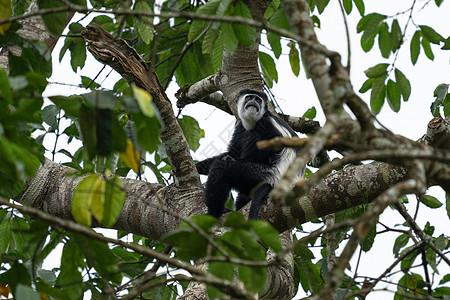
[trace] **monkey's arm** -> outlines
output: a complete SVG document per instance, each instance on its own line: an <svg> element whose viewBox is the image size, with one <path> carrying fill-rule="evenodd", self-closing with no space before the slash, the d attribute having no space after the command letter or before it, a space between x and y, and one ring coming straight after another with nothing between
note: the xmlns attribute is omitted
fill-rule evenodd
<svg viewBox="0 0 450 300"><path fill-rule="evenodd" d="M221 159L229 154L227 152L222 154L208 158L202 161L197 162L196 165L197 170L199 174L204 175L208 175L211 166L216 160Z"/></svg>

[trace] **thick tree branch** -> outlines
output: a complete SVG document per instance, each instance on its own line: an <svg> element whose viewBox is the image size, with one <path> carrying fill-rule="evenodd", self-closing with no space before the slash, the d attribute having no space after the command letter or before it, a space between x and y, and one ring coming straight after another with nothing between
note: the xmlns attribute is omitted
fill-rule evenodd
<svg viewBox="0 0 450 300"><path fill-rule="evenodd" d="M436 148L447 150L450 150L450 116L445 119L441 117L434 117L428 124L427 132L419 141L425 144L430 145Z"/></svg>
<svg viewBox="0 0 450 300"><path fill-rule="evenodd" d="M179 226L180 220L170 214L164 212L159 208L163 206L170 210L178 211L185 217L206 212L205 205L198 205L203 193L201 187L179 187L175 185L166 186L135 180L123 178L124 188L126 192L125 204L114 228L140 235L153 239L159 239L164 235ZM84 177L76 176L74 169L46 160L45 164L40 166L34 178L29 179L24 190L15 200L25 205L36 207L60 218L72 220L72 200L74 191L78 184Z"/></svg>
<svg viewBox="0 0 450 300"><path fill-rule="evenodd" d="M377 222L379 216L387 206L394 203L403 195L411 193L423 193L421 180L409 179L395 185L388 189L377 197L372 205L364 215L360 217L358 222L355 226L349 240L341 254L335 266L331 271L324 287L319 294L311 298L311 300L326 299L330 299L335 294L336 290L344 276L345 272L344 272L355 250L367 234L372 226Z"/></svg>

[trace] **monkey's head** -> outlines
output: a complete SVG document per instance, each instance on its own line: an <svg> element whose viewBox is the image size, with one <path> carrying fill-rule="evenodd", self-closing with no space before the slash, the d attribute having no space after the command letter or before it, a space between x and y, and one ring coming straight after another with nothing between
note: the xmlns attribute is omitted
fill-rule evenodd
<svg viewBox="0 0 450 300"><path fill-rule="evenodd" d="M237 99L238 115L245 129L249 130L253 129L257 121L261 119L265 113L267 109L267 95L263 92L255 90L248 89L241 90Z"/></svg>

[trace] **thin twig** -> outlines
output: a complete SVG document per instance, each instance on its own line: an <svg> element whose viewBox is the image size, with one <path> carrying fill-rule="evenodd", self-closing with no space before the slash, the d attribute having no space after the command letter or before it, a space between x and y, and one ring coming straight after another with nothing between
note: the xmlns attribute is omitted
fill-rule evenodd
<svg viewBox="0 0 450 300"><path fill-rule="evenodd" d="M346 34L348 55L347 56L347 64L346 69L348 73L350 73L351 59L351 46L350 37L349 28L347 20L346 13L343 6L342 1L343 0L338 0L339 4L342 14L343 17Z"/></svg>

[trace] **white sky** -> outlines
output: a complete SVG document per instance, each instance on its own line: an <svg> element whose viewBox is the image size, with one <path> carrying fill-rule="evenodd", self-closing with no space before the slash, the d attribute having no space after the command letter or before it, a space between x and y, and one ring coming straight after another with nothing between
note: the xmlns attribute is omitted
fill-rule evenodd
<svg viewBox="0 0 450 300"><path fill-rule="evenodd" d="M422 49L416 67L411 64L409 46L415 25L427 25L433 27L445 38L450 35L450 23L448 15L450 11L450 1L445 1L438 9L433 1L419 0L416 4L416 12L413 16L414 24L409 24L406 37L395 65L404 73L411 82L412 93L408 102L403 102L399 113L392 112L386 102L377 119L394 132L416 140L426 132L427 124L431 119L430 106L433 100L433 91L439 83L450 83L449 51L441 52L437 46L431 45L436 57L433 62L427 59ZM279 79L272 91L283 111L288 114L300 116L311 106L316 106L318 113L317 120L324 124L324 118L311 81L306 79L302 69L298 78L293 75L290 68L287 55L282 55L277 65ZM200 123L201 128L205 129L206 137L201 142L201 146L194 156L198 160L224 150L233 129L234 118L205 104L194 104L184 108L183 114L195 117ZM371 52L365 53L359 48L360 35L356 35L356 25L361 17L355 6L348 20L351 36L352 53L351 60L351 80L357 92L366 78L364 70L381 62L393 62L393 56L386 60L381 57L376 41ZM321 17L321 29L316 31L320 41L330 49L340 52L345 62L347 55L346 37L341 13L336 0L332 0ZM384 271L392 262L392 246L397 234L384 234L377 237L374 248L366 255L362 255L358 274L376 277ZM409 8L413 1L387 0L372 1L365 0L366 14L376 12L392 16ZM449 234L450 222L444 209L431 210L422 206L419 212L418 222L422 228L428 220L436 227L436 232ZM67 54L61 65L57 65L59 50L55 50L54 74L49 82L79 83L78 78L71 70ZM93 78L103 66L91 58L84 69L79 73ZM52 85L46 91L48 95L80 93L74 88L57 85ZM388 209L381 217L382 222L393 226L398 222L402 222L397 213ZM393 293L378 292L370 294L367 298L369 300L393 298ZM399 15L400 26L403 30L409 14ZM431 192L442 201L444 197L443 191L436 188ZM175 101L174 93L178 89L173 84L168 92L169 97ZM113 75L104 82L111 86L117 79L118 75ZM450 272L450 268L443 265L441 275ZM367 102L370 96L370 91L360 96ZM409 207L410 213L414 214L415 199ZM45 142L52 144L53 137L49 136ZM422 274L422 268L413 270ZM379 284L376 288L382 288L384 284ZM103 71L101 78L109 71ZM262 48L261 50L268 53L268 49ZM391 285L389 290L396 290ZM283 53L289 53L286 48ZM305 294L299 293L299 297Z"/></svg>

